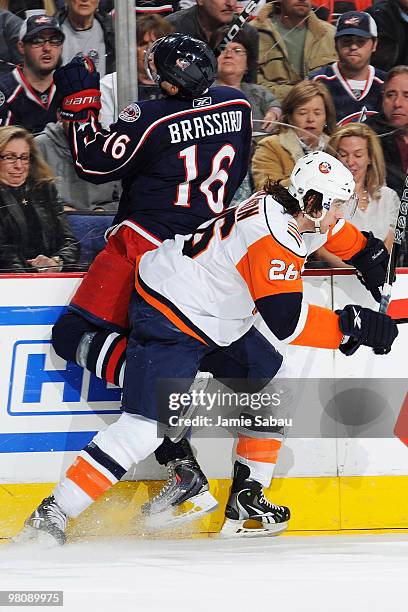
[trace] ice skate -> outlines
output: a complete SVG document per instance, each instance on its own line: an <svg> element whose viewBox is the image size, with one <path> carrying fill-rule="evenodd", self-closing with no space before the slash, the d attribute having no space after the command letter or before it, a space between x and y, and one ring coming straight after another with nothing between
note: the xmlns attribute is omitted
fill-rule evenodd
<svg viewBox="0 0 408 612"><path fill-rule="evenodd" d="M167 463L168 479L158 494L151 500L142 506L142 513L145 517L145 523L148 528L160 529L178 525L195 519L216 509L219 504L209 491L208 481L194 457L189 457L182 459L176 459ZM188 507L184 512L181 506L186 502Z"/></svg>
<svg viewBox="0 0 408 612"><path fill-rule="evenodd" d="M234 477L230 495L226 507L224 524L220 532L220 537L250 537L278 535L287 529L290 512L287 507L273 504L265 498L262 485L258 482L249 478L250 471L247 466L236 461L234 469ZM250 524L254 524L253 528Z"/></svg>
<svg viewBox="0 0 408 612"><path fill-rule="evenodd" d="M24 529L12 540L16 543L23 543L36 542L44 546L49 547L66 544L66 533L67 517L58 505L53 496L44 499L34 512L26 519Z"/></svg>

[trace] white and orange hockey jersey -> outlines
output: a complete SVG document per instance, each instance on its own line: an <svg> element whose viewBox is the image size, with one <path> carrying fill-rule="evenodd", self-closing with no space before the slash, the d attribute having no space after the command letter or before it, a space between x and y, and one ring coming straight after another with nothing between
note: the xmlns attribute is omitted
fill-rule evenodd
<svg viewBox="0 0 408 612"><path fill-rule="evenodd" d="M324 244L327 250L346 260L365 247L366 239L352 224L340 220L325 234L300 234L295 218L284 211L283 207L269 195L259 193L236 207L229 209L218 217L200 226L194 235L184 236L176 235L174 239L165 241L160 247L141 256L136 274L136 288L145 300L164 314L180 329L207 344L227 346L242 336L253 326L257 310L276 337L287 343L324 348L337 348L342 338L337 315L331 310L306 303L303 296L302 270L306 256Z"/></svg>

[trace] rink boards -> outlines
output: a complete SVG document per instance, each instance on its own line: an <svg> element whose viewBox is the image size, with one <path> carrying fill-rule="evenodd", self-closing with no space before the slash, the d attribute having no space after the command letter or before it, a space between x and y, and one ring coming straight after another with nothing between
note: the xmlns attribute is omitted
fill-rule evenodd
<svg viewBox="0 0 408 612"><path fill-rule="evenodd" d="M57 357L50 346L50 330L80 282L82 274L53 277L23 276L0 276L0 346L1 350L0 391L0 537L10 536L18 530L24 518L41 499L50 492L80 449L91 439L95 432L115 420L119 413L120 393L81 369ZM402 403L406 392L408 345L408 325L402 325L391 354L376 358L370 350L364 348L348 359L335 351L279 347L300 379L357 379L371 379L376 382L375 393L363 395L374 408L370 416L370 406L363 406L369 417L358 423L358 436L344 437L344 426L340 437L318 435L288 439L281 453L270 497L274 502L290 505L293 517L289 525L292 530L326 530L408 528L408 448L392 435L380 435L378 426L396 406L390 406L388 378L396 389L392 402ZM139 505L157 489L164 474L150 457L125 477L103 505L99 502L74 524L73 529L76 534L113 533L137 533L144 529L137 520ZM233 438L227 435L223 439L193 438L200 462L211 481L212 490L220 502L220 510L192 526L195 533L212 533L219 529L228 492ZM309 302L336 308L348 303L361 303L375 308L375 303L353 275L343 271L339 274L322 273L305 276L305 292ZM408 270L400 270L392 298L405 298L408 294ZM316 422L328 418L327 400L311 407L305 397L304 411L309 410Z"/></svg>

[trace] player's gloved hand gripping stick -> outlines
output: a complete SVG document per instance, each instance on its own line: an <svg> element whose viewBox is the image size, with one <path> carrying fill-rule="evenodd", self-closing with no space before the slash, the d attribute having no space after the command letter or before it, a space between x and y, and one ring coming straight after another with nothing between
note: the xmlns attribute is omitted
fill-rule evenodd
<svg viewBox="0 0 408 612"><path fill-rule="evenodd" d="M347 305L341 310L335 311L339 316L339 322L340 328L345 337L339 349L344 354L348 356L354 354L359 347L363 345L373 348L375 354L386 354L390 352L393 343L398 334L397 324L389 316L358 305Z"/></svg>
<svg viewBox="0 0 408 612"><path fill-rule="evenodd" d="M389 262L389 255L385 245L382 241L375 237L372 232L362 232L367 238L367 242L365 247L350 259L345 261L345 263L352 265L357 269L357 276L361 283L369 290L376 301L380 302L381 298L380 287L382 287L386 278L387 270L387 266Z"/></svg>
<svg viewBox="0 0 408 612"><path fill-rule="evenodd" d="M89 120L91 113L97 114L101 107L100 77L92 61L87 57L74 57L69 63L59 68L54 72L53 79L56 87L57 93L61 100L60 118L64 121L71 121L86 122Z"/></svg>
<svg viewBox="0 0 408 612"><path fill-rule="evenodd" d="M392 285L395 279L395 272L397 261L403 238L406 233L408 213L408 176L407 174L403 191L401 198L399 210L395 228L394 239L391 251L386 274L385 282L383 286L380 302L379 312L383 313L387 312L399 323L404 323L408 322L408 298L396 301L400 304L390 304Z"/></svg>

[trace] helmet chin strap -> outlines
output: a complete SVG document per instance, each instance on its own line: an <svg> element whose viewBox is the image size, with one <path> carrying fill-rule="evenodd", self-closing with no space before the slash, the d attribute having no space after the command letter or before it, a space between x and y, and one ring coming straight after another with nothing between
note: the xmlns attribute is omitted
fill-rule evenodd
<svg viewBox="0 0 408 612"><path fill-rule="evenodd" d="M327 210L324 208L322 209L320 217L316 218L317 217L313 217L307 213L305 211L303 207L304 205L302 200L302 208L303 216L307 219L313 222L315 227L315 233L320 234L322 233L321 228L321 222L324 218L326 216Z"/></svg>

